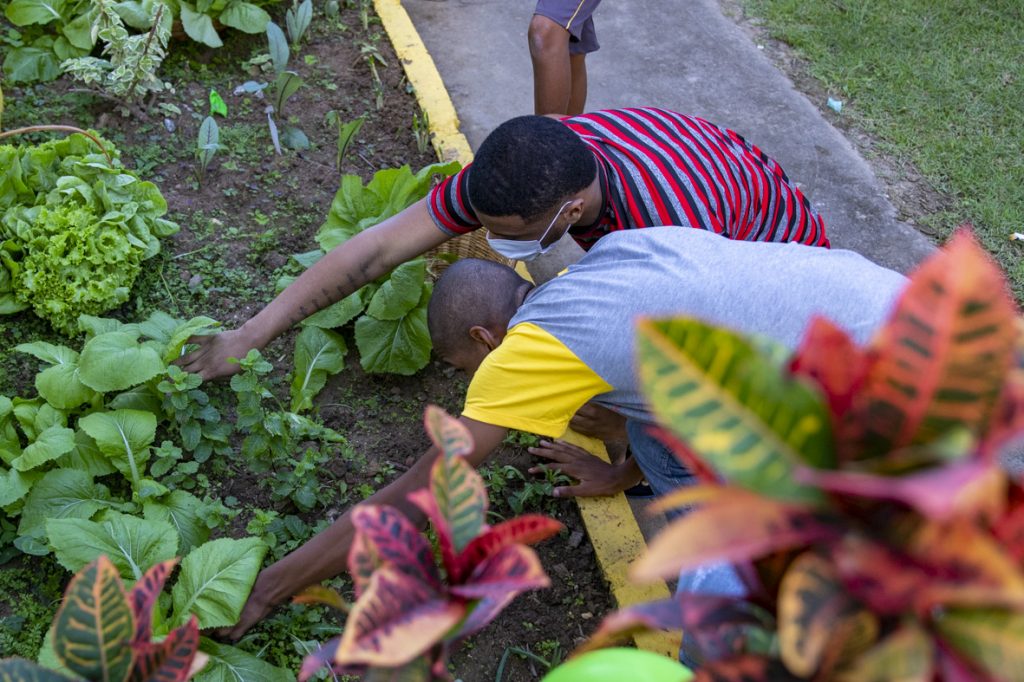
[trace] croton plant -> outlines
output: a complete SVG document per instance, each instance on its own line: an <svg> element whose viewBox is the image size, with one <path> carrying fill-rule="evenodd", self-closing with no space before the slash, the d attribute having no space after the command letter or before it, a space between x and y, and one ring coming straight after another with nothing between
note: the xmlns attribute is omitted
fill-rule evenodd
<svg viewBox="0 0 1024 682"><path fill-rule="evenodd" d="M914 273L887 321L865 348L824 318L813 320L793 357L694 320L646 320L639 327L638 350L642 387L679 458L699 474L703 484L673 493L662 506L692 505L696 508L667 527L633 569L636 579L671 577L712 561L737 564L748 591L745 597L680 594L670 600L627 608L607 618L589 646L597 647L622 634L646 627L682 628L704 660L696 680L850 680L953 681L1024 680L1024 487L1007 472L1005 461L1024 425L1024 372L1018 314L999 269L963 229Z"/></svg>
<svg viewBox="0 0 1024 682"><path fill-rule="evenodd" d="M343 635L332 640L305 661L298 679L306 680L326 664L339 674L363 673L363 680L401 680L408 682L451 679L446 666L452 646L488 625L519 593L548 586L550 581L531 545L562 530L562 524L545 516L528 514L491 526L485 522L489 499L482 479L465 457L474 449L471 437L464 427L440 408L429 405L424 418L427 433L440 452L433 465L428 486L410 495L410 500L427 515L435 533L443 571L439 569L430 540L398 509L384 505L359 505L351 511L356 533L348 561L357 599L349 613ZM339 596L319 586L297 597L298 602L320 602L346 609Z"/></svg>

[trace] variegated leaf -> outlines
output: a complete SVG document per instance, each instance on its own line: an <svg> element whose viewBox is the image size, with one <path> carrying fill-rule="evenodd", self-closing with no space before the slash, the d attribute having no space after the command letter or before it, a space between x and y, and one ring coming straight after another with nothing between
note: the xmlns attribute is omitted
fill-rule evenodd
<svg viewBox="0 0 1024 682"><path fill-rule="evenodd" d="M931 682L934 674L934 647L930 637L915 621L908 621L897 630L862 655L838 677L841 682Z"/></svg>
<svg viewBox="0 0 1024 682"><path fill-rule="evenodd" d="M1016 310L1000 270L966 230L959 231L945 248L928 259L911 277L889 320L872 342L871 350L877 357L840 430L838 441L844 450L844 459L878 456L909 445L928 442L955 428L964 427L976 434L983 432L993 415L1005 377L1013 362Z"/></svg>
<svg viewBox="0 0 1024 682"><path fill-rule="evenodd" d="M639 580L674 577L683 569L695 568L703 564L718 561L738 562L754 559L770 552L805 546L812 542L832 536L835 532L825 514L800 505L792 505L753 494L740 488L715 488L705 487L698 489L714 492L703 505L669 524L650 544L647 551L631 569L632 578Z"/></svg>
<svg viewBox="0 0 1024 682"><path fill-rule="evenodd" d="M864 381L870 364L869 357L846 332L825 318L815 317L807 327L803 339L790 364L792 374L809 377L816 384L824 395L834 419L844 415L851 407L854 396Z"/></svg>
<svg viewBox="0 0 1024 682"><path fill-rule="evenodd" d="M944 612L935 618L935 626L942 639L959 654L997 679L1018 682L1024 679L1024 624L1024 612L993 609L956 609Z"/></svg>
<svg viewBox="0 0 1024 682"><path fill-rule="evenodd" d="M429 656L421 656L398 668L370 668L362 677L362 682L428 682L441 679L431 674L431 662Z"/></svg>
<svg viewBox="0 0 1024 682"><path fill-rule="evenodd" d="M168 577L178 563L178 559L171 559L152 566L132 588L128 594L135 621L135 631L132 642L148 642L151 636L152 616L152 609L158 598Z"/></svg>
<svg viewBox="0 0 1024 682"><path fill-rule="evenodd" d="M341 641L341 637L335 637L320 645L318 649L304 658L298 676L298 682L305 682L315 676L323 667L332 668L336 657L336 653Z"/></svg>
<svg viewBox="0 0 1024 682"><path fill-rule="evenodd" d="M473 440L468 430L456 419L447 414L443 409L435 405L427 405L424 416L424 425L428 435L437 448L448 458L460 456L465 457L473 452Z"/></svg>
<svg viewBox="0 0 1024 682"><path fill-rule="evenodd" d="M832 463L831 427L826 408L809 387L784 375L781 368L759 355L751 344L736 334L691 319L641 321L638 325L637 347L640 385L660 423L675 433L729 482L777 498L803 502L818 502L823 498L816 489L797 483L791 473L801 462L824 468Z"/></svg>
<svg viewBox="0 0 1024 682"><path fill-rule="evenodd" d="M353 582L356 598L360 597L373 574L383 563L374 545L368 541L365 535L357 530L354 535L348 557L348 569Z"/></svg>
<svg viewBox="0 0 1024 682"><path fill-rule="evenodd" d="M796 559L782 579L778 605L778 627L781 658L789 670L799 677L810 678L828 665L842 664L843 655L849 653L851 637L862 650L874 642L879 629L877 618L849 596L828 560L812 552L807 552Z"/></svg>
<svg viewBox="0 0 1024 682"><path fill-rule="evenodd" d="M368 544L373 546L377 555L382 562L394 566L397 570L419 579L436 589L440 589L441 583L430 546L418 530L401 512L391 506L360 504L351 511L352 523Z"/></svg>
<svg viewBox="0 0 1024 682"><path fill-rule="evenodd" d="M105 556L101 556L71 579L62 604L55 617L53 642L56 655L69 670L87 679L111 682L122 682L127 679L133 663L131 643L135 630L133 614L117 569Z"/></svg>
<svg viewBox="0 0 1024 682"><path fill-rule="evenodd" d="M16 658L0 660L0 682L73 682L71 679L57 672L42 667L33 662Z"/></svg>
<svg viewBox="0 0 1024 682"><path fill-rule="evenodd" d="M439 456L432 468L429 489L435 500L443 526L435 529L439 535L450 538L452 555L457 555L463 551L469 543L484 530L488 501L485 485L482 478L471 464L461 457L449 457Z"/></svg>
<svg viewBox="0 0 1024 682"><path fill-rule="evenodd" d="M184 682L190 678L190 673L193 669L193 662L199 650L199 631L197 618L193 616L186 624L170 632L165 639L158 643L145 641L132 643L136 661L129 682Z"/></svg>
<svg viewBox="0 0 1024 682"><path fill-rule="evenodd" d="M393 565L386 565L374 573L365 591L350 612L335 659L337 663L344 665L399 666L409 662L438 642L461 620L465 612L465 605L450 601L426 584L398 570Z"/></svg>
<svg viewBox="0 0 1024 682"><path fill-rule="evenodd" d="M754 655L742 655L733 658L712 662L702 666L696 672L692 682L800 682L800 678L789 673L780 661L770 658Z"/></svg>
<svg viewBox="0 0 1024 682"><path fill-rule="evenodd" d="M459 584L479 564L505 547L514 544L532 544L548 538L562 530L564 526L556 520L538 514L524 514L488 528L481 534L473 538L456 560L456 569L450 576L450 583Z"/></svg>
<svg viewBox="0 0 1024 682"><path fill-rule="evenodd" d="M540 589L550 586L550 579L544 571L535 550L523 545L508 545L479 564L463 584L450 586L448 592L464 599L481 599L491 597L499 597L506 594L519 594L527 590Z"/></svg>
<svg viewBox="0 0 1024 682"><path fill-rule="evenodd" d="M302 604L322 604L342 612L349 612L349 606L342 596L335 590L319 585L315 585L307 588L293 598L291 603ZM372 575L372 571L365 576Z"/></svg>

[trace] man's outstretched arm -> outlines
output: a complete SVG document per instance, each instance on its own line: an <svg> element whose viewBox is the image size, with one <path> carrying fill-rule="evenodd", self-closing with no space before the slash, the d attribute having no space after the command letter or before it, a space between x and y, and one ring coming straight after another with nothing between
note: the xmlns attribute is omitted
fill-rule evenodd
<svg viewBox="0 0 1024 682"><path fill-rule="evenodd" d="M347 511L329 527L277 562L266 568L259 574L237 625L222 629L218 634L235 641L271 611L276 606L307 587L340 574L347 569L347 557L355 534L350 515ZM365 503L390 505L398 508L415 523L422 525L426 522L424 516L408 499L408 494L427 485L431 467L439 451L432 446L410 469L397 479L367 499ZM476 467L483 463L487 457L503 440L508 430L504 428L461 417L460 421L470 432L475 443L474 451L467 459Z"/></svg>
<svg viewBox="0 0 1024 682"><path fill-rule="evenodd" d="M188 340L200 346L182 358L178 364L186 371L199 374L206 380L228 375L238 371L238 365L226 362L230 357L243 358L250 349L263 347L296 323L350 294L404 262L424 253L450 238L433 223L424 198L398 214L359 234L332 250L300 276L270 303L238 329L209 336L197 336Z"/></svg>

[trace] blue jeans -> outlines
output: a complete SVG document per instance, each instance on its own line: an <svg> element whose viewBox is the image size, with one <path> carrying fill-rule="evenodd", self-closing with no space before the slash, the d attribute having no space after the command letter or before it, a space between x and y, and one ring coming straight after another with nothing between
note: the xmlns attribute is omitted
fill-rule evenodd
<svg viewBox="0 0 1024 682"><path fill-rule="evenodd" d="M698 482L668 448L648 432L649 424L633 420L627 420L627 431L631 452L656 496L663 495L679 487L694 485ZM716 563L680 573L677 591L717 595L742 596L747 591L731 563ZM680 654L680 661L692 669L698 664L701 655L695 649L692 639L685 632ZM665 513L669 521L684 515L688 509L674 509Z"/></svg>

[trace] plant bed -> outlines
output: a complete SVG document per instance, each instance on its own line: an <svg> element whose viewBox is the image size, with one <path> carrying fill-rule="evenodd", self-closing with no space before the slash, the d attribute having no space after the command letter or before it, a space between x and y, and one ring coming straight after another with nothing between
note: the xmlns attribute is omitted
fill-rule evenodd
<svg viewBox="0 0 1024 682"><path fill-rule="evenodd" d="M305 42L292 52L290 65L305 81L276 117L277 125L302 129L313 146L276 155L267 125L266 100L232 93L245 82L274 80L260 65L268 47L265 36L233 34L218 51L174 43L159 75L176 89L160 99L180 107L181 115L121 116L110 101L64 79L44 85L6 89L5 128L45 123L76 125L94 130L116 145L126 166L158 186L180 231L163 239L161 252L145 263L126 303L104 316L134 323L162 310L180 321L206 315L231 328L241 324L273 297L276 279L302 271L289 256L315 248L314 234L324 221L342 173L359 175L366 183L377 170L409 164L415 170L434 161L429 146L412 131L417 112L394 53L372 17L365 31L358 9L343 9L336 27L318 12ZM457 413L465 393L465 379L435 361L412 377L364 373L349 329L342 333L350 349L343 372L330 380L306 413L344 436L344 443L325 444L308 457L309 441L297 441L288 461L276 460L269 471L260 471L239 455L243 435L230 436L231 454L214 454L193 472L173 470L159 477L173 486L223 504L224 524L214 529L211 537L261 536L269 545L267 562L284 555L325 524L403 472L429 445L422 428L423 407L431 401ZM513 516L521 509L555 515L568 530L537 547L553 588L521 598L454 657L455 676L468 680L495 679L501 666L502 680L532 680L544 675L546 665L569 653L613 605L573 503L544 497L544 485L521 473L528 458L521 437L507 444L485 471L496 515ZM56 609L62 584L71 576L52 559L18 555L0 569L0 655L32 655ZM310 647L333 636L341 625L337 617L318 607L285 606L251 632L240 643L241 648L294 672ZM42 341L81 351L84 338L63 336L29 311L0 318L5 340L0 352L0 395L33 396L40 363L13 346ZM194 154L200 126L210 110L210 89L221 93L229 115L217 118L220 145L200 182ZM296 330L270 344L262 355L275 366L267 379L281 403L286 404ZM337 169L337 127L324 121L332 109L343 123L365 115L365 122ZM229 422L235 418L233 390L225 382L201 386ZM376 90L367 57L369 47L381 57L375 65L381 84ZM153 448L172 432L170 426L160 425ZM43 577L26 590L28 571ZM0 524L0 537L14 530Z"/></svg>

